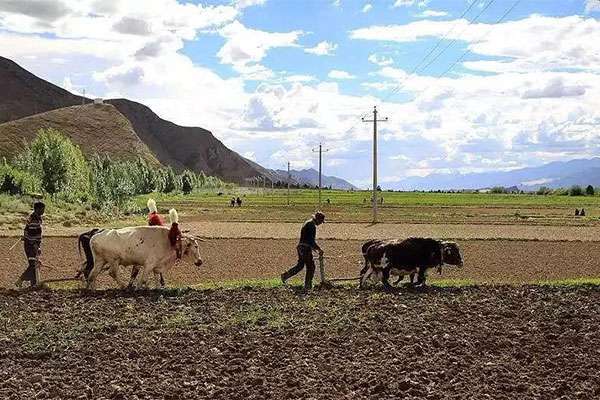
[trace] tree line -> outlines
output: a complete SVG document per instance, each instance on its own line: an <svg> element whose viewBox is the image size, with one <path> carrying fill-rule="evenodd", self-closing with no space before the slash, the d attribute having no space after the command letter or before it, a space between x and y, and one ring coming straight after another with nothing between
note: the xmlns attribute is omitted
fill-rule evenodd
<svg viewBox="0 0 600 400"><path fill-rule="evenodd" d="M5 159L0 163L0 193L19 195L38 193L68 202L90 203L95 209L120 207L132 196L157 192L167 193L176 192L190 193L197 189L223 187L228 185L218 178L188 170L178 173L171 167L165 167L148 162L140 157L134 160L113 160L107 155L96 155L87 160L80 149L67 137L55 129L40 130L34 141L25 145L25 149L10 162Z"/></svg>

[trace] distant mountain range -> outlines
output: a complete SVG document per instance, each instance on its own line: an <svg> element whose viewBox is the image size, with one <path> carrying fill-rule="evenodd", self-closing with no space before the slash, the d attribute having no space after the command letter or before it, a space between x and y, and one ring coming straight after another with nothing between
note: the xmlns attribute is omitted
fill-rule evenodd
<svg viewBox="0 0 600 400"><path fill-rule="evenodd" d="M301 185L318 186L319 178L318 170L312 169L294 170L290 170L290 174L293 181ZM347 190L353 190L357 188L349 182L343 179L337 177L322 175L322 187L330 187L334 189ZM284 170L275 170L274 172L279 176L281 181L287 182L288 173Z"/></svg>
<svg viewBox="0 0 600 400"><path fill-rule="evenodd" d="M531 167L506 171L464 174L433 174L423 177L410 177L389 185L392 188L399 190L450 190L490 188L496 186L510 187L514 186L522 190L535 190L543 186L551 188L567 188L574 185L587 186L587 185L600 186L600 158L592 158L590 159L578 159L562 162L554 162L535 167Z"/></svg>

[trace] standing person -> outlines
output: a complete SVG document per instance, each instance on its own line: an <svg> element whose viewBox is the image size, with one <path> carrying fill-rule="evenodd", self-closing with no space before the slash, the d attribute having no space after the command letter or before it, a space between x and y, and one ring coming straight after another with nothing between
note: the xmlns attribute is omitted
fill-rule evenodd
<svg viewBox="0 0 600 400"><path fill-rule="evenodd" d="M240 197L237 197L236 202L238 207L241 207L242 205L242 201Z"/></svg>
<svg viewBox="0 0 600 400"><path fill-rule="evenodd" d="M36 287L39 282L38 258L41 253L42 231L42 217L45 211L45 204L40 201L36 201L34 204L34 208L33 212L29 217L25 225L23 237L25 254L28 260L28 266L17 281L16 286L20 288L22 285L23 281L29 281L31 286L32 287Z"/></svg>
<svg viewBox="0 0 600 400"><path fill-rule="evenodd" d="M301 229L299 244L297 245L298 261L296 265L281 275L281 281L285 284L287 280L297 274L306 266L306 270L304 288L306 290L312 289L312 282L315 270L315 266L312 251L317 250L319 255L323 255L323 251L316 242L316 236L317 226L322 224L325 220L325 215L320 212L316 212L313 217L305 222Z"/></svg>

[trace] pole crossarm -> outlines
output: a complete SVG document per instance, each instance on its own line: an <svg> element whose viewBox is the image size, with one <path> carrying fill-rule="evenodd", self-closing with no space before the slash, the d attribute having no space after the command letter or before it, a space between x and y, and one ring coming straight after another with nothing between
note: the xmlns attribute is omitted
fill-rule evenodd
<svg viewBox="0 0 600 400"><path fill-rule="evenodd" d="M378 119L377 116L378 112L376 106L374 106L373 113L373 119L366 119L363 117L361 118L362 122L373 123L373 190L372 198L373 216L373 223L377 223L377 177L378 179L377 172L377 122L387 122L389 118Z"/></svg>

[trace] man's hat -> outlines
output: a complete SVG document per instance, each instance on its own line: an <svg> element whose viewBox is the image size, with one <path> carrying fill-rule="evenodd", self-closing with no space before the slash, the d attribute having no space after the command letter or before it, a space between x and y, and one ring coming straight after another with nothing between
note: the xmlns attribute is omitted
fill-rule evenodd
<svg viewBox="0 0 600 400"><path fill-rule="evenodd" d="M317 211L314 215L314 219L316 220L323 221L324 223L325 219L325 214L319 211Z"/></svg>

